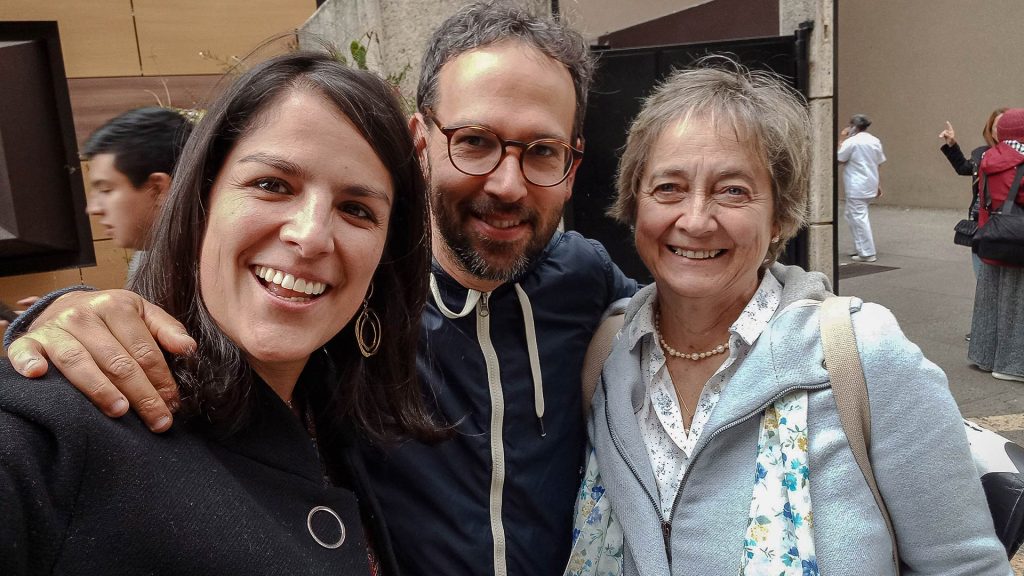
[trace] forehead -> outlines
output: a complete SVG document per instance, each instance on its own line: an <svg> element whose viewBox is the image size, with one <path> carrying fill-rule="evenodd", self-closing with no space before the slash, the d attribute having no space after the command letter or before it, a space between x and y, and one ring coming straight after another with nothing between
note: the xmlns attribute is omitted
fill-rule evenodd
<svg viewBox="0 0 1024 576"><path fill-rule="evenodd" d="M391 175L383 161L353 122L336 104L324 95L311 90L295 89L286 92L267 105L243 136L239 139L225 163L229 165L245 160L244 164L256 166L264 163L295 172L307 178L330 178L350 184L359 184L391 191Z"/></svg>
<svg viewBox="0 0 1024 576"><path fill-rule="evenodd" d="M576 109L575 89L571 74L565 66L532 46L516 41L504 41L465 52L447 62L439 72L436 111L447 123L462 122L473 122L510 132L545 132L568 139L571 135Z"/></svg>
<svg viewBox="0 0 1024 576"><path fill-rule="evenodd" d="M691 113L671 119L655 138L651 155L659 158L674 157L681 160L695 158L691 155L697 150L706 155L728 157L739 159L749 164L751 168L766 168L758 137L753 129L746 127L735 118L728 115L705 113Z"/></svg>
<svg viewBox="0 0 1024 576"><path fill-rule="evenodd" d="M96 154L89 158L88 163L88 172L90 179L94 181L101 180L114 181L120 179L127 179L127 176L115 167L117 154L109 153Z"/></svg>

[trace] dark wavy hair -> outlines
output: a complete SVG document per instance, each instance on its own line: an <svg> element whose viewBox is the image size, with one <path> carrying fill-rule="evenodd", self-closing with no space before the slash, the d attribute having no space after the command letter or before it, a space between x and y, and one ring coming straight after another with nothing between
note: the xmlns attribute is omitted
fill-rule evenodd
<svg viewBox="0 0 1024 576"><path fill-rule="evenodd" d="M395 191L386 246L374 277L370 304L381 320L383 337L377 354L365 360L358 350L351 321L324 346L338 375L329 382L319 381L296 393L316 418L318 437L352 426L372 439L392 439L403 435L430 440L437 434L423 405L415 368L420 316L425 303L430 256L428 215L423 177L394 89L372 73L348 68L329 53L295 52L267 60L244 73L212 104L188 141L173 180L170 194L157 226L149 253L130 287L180 320L199 345L194 355L171 359L173 372L182 392L182 415L200 415L229 435L248 423L260 394L254 394L254 372L239 347L222 333L206 308L199 289L199 254L207 223L206 215L211 187L234 145L260 127L265 113L293 91L307 91L321 96L354 124L389 172Z"/></svg>
<svg viewBox="0 0 1024 576"><path fill-rule="evenodd" d="M422 112L437 105L439 77L441 70L446 63L466 52L503 41L517 41L533 47L565 66L571 75L575 89L576 107L573 138L581 137L589 89L595 67L594 60L583 36L559 19L535 16L524 8L508 0L488 0L466 5L442 23L432 34L423 58L417 92L417 109Z"/></svg>
<svg viewBox="0 0 1024 576"><path fill-rule="evenodd" d="M141 187L153 172L171 174L193 127L191 122L179 112L166 108L148 107L128 111L113 118L90 135L83 147L81 154L82 160L88 160L99 154L109 153L114 156L114 168L126 176L134 187Z"/></svg>

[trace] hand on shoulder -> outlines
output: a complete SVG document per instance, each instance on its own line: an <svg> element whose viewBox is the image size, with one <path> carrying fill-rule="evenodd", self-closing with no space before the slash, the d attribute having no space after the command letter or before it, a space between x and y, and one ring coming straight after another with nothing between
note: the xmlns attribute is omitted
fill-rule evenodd
<svg viewBox="0 0 1024 576"><path fill-rule="evenodd" d="M64 294L39 313L26 332L9 346L8 353L12 365L23 376L37 378L46 373L50 362L77 388L108 416L115 417L125 414L130 405L153 431L163 431L171 426L171 411L168 405L177 402L177 388L160 349L176 354L185 354L195 349L196 342L186 334L182 325L158 307L127 290L77 291Z"/></svg>

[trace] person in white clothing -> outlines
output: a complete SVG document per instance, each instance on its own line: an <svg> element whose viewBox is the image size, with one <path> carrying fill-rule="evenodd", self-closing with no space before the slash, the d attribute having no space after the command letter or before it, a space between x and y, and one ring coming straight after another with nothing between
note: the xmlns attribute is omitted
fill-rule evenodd
<svg viewBox="0 0 1024 576"><path fill-rule="evenodd" d="M856 114L851 117L849 125L841 131L837 155L839 163L844 166L843 179L846 199L845 218L850 227L854 241L856 252L850 259L859 262L873 262L877 260L876 252L869 220L868 207L871 200L883 196L879 178L878 166L886 160L880 140L866 130L871 124L870 118L862 114Z"/></svg>

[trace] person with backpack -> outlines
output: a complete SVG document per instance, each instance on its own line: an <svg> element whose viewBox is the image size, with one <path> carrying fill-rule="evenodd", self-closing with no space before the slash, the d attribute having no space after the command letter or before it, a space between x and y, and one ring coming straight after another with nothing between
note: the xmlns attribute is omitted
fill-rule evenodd
<svg viewBox="0 0 1024 576"><path fill-rule="evenodd" d="M982 370L991 372L995 379L1024 382L1024 282L1024 267L1013 263L983 257L977 281L968 358ZM1014 198L1008 198L1017 170L1024 162L1024 107L1006 110L999 119L996 127L1000 141L982 156L979 171L979 235L994 214L1006 209L1005 202L1016 202L1019 210L1024 198L1019 189Z"/></svg>

